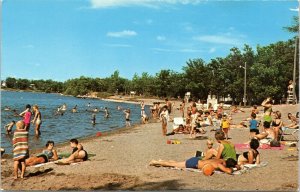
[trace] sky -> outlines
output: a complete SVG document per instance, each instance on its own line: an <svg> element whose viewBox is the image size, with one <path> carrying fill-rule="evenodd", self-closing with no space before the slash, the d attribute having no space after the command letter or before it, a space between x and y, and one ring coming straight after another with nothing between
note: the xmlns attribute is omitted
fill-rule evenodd
<svg viewBox="0 0 300 192"><path fill-rule="evenodd" d="M120 76L131 79L136 72L140 76L144 71L153 76L163 69L170 69L181 73L188 60L200 58L207 62L217 57L224 57L228 55L232 47L243 48L244 44L248 44L255 49L258 44L262 46L292 38L293 34L286 32L283 27L291 25L293 16L297 16L298 1L225 1L175 0L26 0L2 0L2 16L1 80L9 77L33 79L50 79L61 81L82 76L108 78L114 71L119 70Z"/></svg>

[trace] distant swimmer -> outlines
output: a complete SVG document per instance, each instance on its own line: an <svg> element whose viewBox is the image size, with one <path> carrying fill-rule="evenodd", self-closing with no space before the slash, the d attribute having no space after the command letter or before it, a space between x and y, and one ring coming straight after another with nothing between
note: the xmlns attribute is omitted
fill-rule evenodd
<svg viewBox="0 0 300 192"><path fill-rule="evenodd" d="M64 103L61 107L62 112L63 111L66 111L67 109L67 105Z"/></svg>
<svg viewBox="0 0 300 192"><path fill-rule="evenodd" d="M99 109L97 107L93 109L93 112L97 113L98 111L99 113Z"/></svg>
<svg viewBox="0 0 300 192"><path fill-rule="evenodd" d="M88 103L87 107L91 107L91 105L92 104Z"/></svg>
<svg viewBox="0 0 300 192"><path fill-rule="evenodd" d="M8 106L5 106L4 111L10 111L12 109Z"/></svg>
<svg viewBox="0 0 300 192"><path fill-rule="evenodd" d="M73 109L72 107L72 111L71 109L72 113L77 113L77 105L75 105Z"/></svg>
<svg viewBox="0 0 300 192"><path fill-rule="evenodd" d="M96 123L96 114L93 113L92 115L92 119L90 120L92 120L92 124L95 125Z"/></svg>
<svg viewBox="0 0 300 192"><path fill-rule="evenodd" d="M117 110L122 110L122 107L121 106L117 106Z"/></svg>
<svg viewBox="0 0 300 192"><path fill-rule="evenodd" d="M104 109L105 115L104 116L105 118L109 118L109 112L106 106Z"/></svg>
<svg viewBox="0 0 300 192"><path fill-rule="evenodd" d="M12 133L12 129L15 124L15 121L13 121L11 122L4 126L4 127L6 130L6 134L11 134Z"/></svg>

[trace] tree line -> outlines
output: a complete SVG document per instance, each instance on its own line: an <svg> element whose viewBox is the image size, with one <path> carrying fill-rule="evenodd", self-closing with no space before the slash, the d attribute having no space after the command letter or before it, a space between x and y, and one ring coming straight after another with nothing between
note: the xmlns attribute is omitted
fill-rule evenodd
<svg viewBox="0 0 300 192"><path fill-rule="evenodd" d="M183 98L186 92L191 92L194 99L201 99L205 100L209 94L215 95L219 98L223 98L230 95L234 102L238 103L242 101L244 90L244 68L246 62L247 97L248 103L259 103L268 96L272 96L274 100L278 102L283 98L287 96L287 89L288 83L293 77L294 56L297 37L285 41L281 41L265 46L257 45L256 50L245 44L242 49L235 47L231 48L229 54L225 57L217 57L206 63L202 58L191 59L187 61L181 72L176 72L165 68L154 75L149 75L146 71L139 75L135 73L132 79L127 79L119 76L119 71L115 71L110 77L102 78L93 78L82 76L78 78L70 79L64 82L59 82L51 80L36 80L18 79L10 77L6 78L6 85L8 88L21 89L33 89L46 92L53 92L62 93L75 96L80 95L85 95L91 92L96 92L107 93L107 95L116 94L128 94L134 90L138 95L149 96ZM299 53L297 50L296 61L297 65L296 74L296 86L299 82ZM294 18L295 25L285 28L291 32L297 32L298 19ZM299 98L298 90L298 85L296 87L297 98Z"/></svg>

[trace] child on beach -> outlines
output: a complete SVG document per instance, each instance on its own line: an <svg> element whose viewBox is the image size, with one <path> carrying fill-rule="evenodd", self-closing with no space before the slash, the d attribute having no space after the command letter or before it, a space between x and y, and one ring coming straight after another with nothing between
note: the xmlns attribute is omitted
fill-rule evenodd
<svg viewBox="0 0 300 192"><path fill-rule="evenodd" d="M4 126L4 127L6 130L6 134L11 134L12 133L12 129L15 124L15 121L13 121L11 122Z"/></svg>
<svg viewBox="0 0 300 192"><path fill-rule="evenodd" d="M249 121L250 131L250 139L252 138L257 134L259 134L258 124L259 124L257 120L256 119L256 115L257 114L253 113L251 115L251 120Z"/></svg>
<svg viewBox="0 0 300 192"><path fill-rule="evenodd" d="M222 117L221 126L222 130L225 134L226 140L228 140L228 132L230 128L230 122L228 118L227 119L227 115L224 114Z"/></svg>
<svg viewBox="0 0 300 192"><path fill-rule="evenodd" d="M28 104L27 103L25 111L24 111L18 115L23 117L23 120L25 125L25 129L28 131L30 127L31 117L32 114L30 110L31 108L32 107Z"/></svg>
<svg viewBox="0 0 300 192"><path fill-rule="evenodd" d="M18 177L18 173L19 165L21 165L21 176L19 177L23 178L24 177L25 169L26 169L25 160L28 156L28 131L26 130L24 121L18 121L16 124L16 129L14 133L13 140L13 150L14 170L14 179L17 179Z"/></svg>
<svg viewBox="0 0 300 192"><path fill-rule="evenodd" d="M211 159L214 157L216 157L218 152L217 151L217 150L213 148L213 145L214 143L212 139L208 139L207 142L207 150L205 152L197 151L196 153L196 157L197 157L202 160L206 160Z"/></svg>
<svg viewBox="0 0 300 192"><path fill-rule="evenodd" d="M165 136L166 136L167 132L167 127L169 115L167 108L168 107L164 107L161 113L160 114L160 118L162 122L162 135Z"/></svg>

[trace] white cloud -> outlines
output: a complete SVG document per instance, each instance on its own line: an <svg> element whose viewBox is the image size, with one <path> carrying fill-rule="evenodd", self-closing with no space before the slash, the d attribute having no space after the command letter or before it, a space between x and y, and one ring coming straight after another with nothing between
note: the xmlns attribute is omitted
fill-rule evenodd
<svg viewBox="0 0 300 192"><path fill-rule="evenodd" d="M125 44L104 44L105 46L114 47L127 48L133 47L131 46L133 45Z"/></svg>
<svg viewBox="0 0 300 192"><path fill-rule="evenodd" d="M210 53L214 53L216 50L217 49L213 47L211 48L210 48L208 52Z"/></svg>
<svg viewBox="0 0 300 192"><path fill-rule="evenodd" d="M118 37L116 38L124 37L135 36L138 34L134 31L128 30L122 30L124 31L116 32L109 32L108 31L107 36L112 37Z"/></svg>
<svg viewBox="0 0 300 192"><path fill-rule="evenodd" d="M185 5L190 4L197 4L201 2L201 0L90 0L91 6L93 8L100 8L119 7L139 6L144 6L148 7L157 8L164 5L179 4Z"/></svg>
<svg viewBox="0 0 300 192"><path fill-rule="evenodd" d="M26 48L30 49L34 48L34 45L30 44L26 45L23 47Z"/></svg>
<svg viewBox="0 0 300 192"><path fill-rule="evenodd" d="M187 53L202 52L203 52L202 50L194 49L171 49L155 48L150 49L157 52L174 52Z"/></svg>
<svg viewBox="0 0 300 192"><path fill-rule="evenodd" d="M159 41L163 41L166 40L166 37L164 36L158 36L155 38Z"/></svg>
<svg viewBox="0 0 300 192"><path fill-rule="evenodd" d="M290 11L294 11L298 12L299 11L299 7L297 8L290 8Z"/></svg>
<svg viewBox="0 0 300 192"><path fill-rule="evenodd" d="M240 45L242 40L240 39L231 37L227 35L204 35L200 36L194 37L194 39L200 41L209 43L220 44L238 45Z"/></svg>

